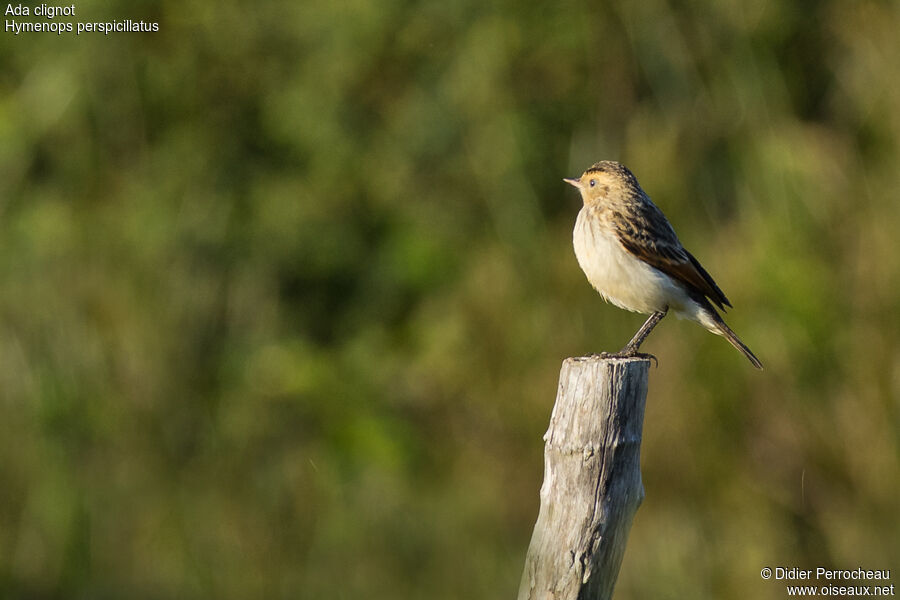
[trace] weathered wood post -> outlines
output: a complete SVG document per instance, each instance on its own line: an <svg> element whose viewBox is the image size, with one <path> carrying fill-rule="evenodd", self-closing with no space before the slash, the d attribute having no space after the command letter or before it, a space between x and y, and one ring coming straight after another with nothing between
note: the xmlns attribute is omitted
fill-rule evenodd
<svg viewBox="0 0 900 600"><path fill-rule="evenodd" d="M649 360L642 358L616 359L587 357L565 359L561 371L557 397L545 439L545 471L539 513L527 554L518 600L607 600L611 598L634 515L644 496L640 470L640 450L649 366Z"/></svg>

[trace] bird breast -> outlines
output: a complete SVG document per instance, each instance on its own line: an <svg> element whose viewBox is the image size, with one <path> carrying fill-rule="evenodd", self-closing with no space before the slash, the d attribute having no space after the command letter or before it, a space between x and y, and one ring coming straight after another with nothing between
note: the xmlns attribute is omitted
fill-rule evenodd
<svg viewBox="0 0 900 600"><path fill-rule="evenodd" d="M585 206L579 211L573 235L574 250L579 264L590 283L606 300L623 309L647 314L671 307L678 310L690 302L685 291L662 272L637 258L622 246L612 225L599 210Z"/></svg>

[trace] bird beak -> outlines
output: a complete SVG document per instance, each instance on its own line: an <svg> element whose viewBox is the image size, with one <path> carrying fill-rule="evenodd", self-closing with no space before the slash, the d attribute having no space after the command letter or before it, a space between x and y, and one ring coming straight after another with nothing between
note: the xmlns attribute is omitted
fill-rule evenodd
<svg viewBox="0 0 900 600"><path fill-rule="evenodd" d="M564 178L563 181L564 181L575 187L580 189L581 187L581 183L580 179L572 178Z"/></svg>

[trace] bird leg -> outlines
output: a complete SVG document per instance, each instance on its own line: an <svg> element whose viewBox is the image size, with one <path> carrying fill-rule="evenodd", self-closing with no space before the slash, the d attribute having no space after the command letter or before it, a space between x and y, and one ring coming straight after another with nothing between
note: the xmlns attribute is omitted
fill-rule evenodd
<svg viewBox="0 0 900 600"><path fill-rule="evenodd" d="M637 353L640 346L659 322L667 315L668 307L661 311L657 311L653 313L649 317L628 343L618 354L628 355Z"/></svg>
<svg viewBox="0 0 900 600"><path fill-rule="evenodd" d="M638 350L640 346L659 322L660 322L667 313L668 306L662 311L657 311L651 314L650 316L623 349L616 353L600 353L601 358L628 358L632 357L651 358L656 361L656 357L651 354L639 353Z"/></svg>

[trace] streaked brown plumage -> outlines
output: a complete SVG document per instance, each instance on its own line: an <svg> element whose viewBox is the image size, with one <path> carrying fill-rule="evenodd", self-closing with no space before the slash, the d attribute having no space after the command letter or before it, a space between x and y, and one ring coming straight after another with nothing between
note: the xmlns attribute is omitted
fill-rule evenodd
<svg viewBox="0 0 900 600"><path fill-rule="evenodd" d="M649 333L670 309L678 316L694 320L712 332L723 336L749 359L755 367L762 368L760 361L726 324L717 311L732 305L709 274L683 246L663 213L642 190L635 177L625 166L613 161L601 161L586 170L580 178L564 180L580 190L584 204L578 216L573 236L576 257L592 286L608 301L622 308L651 315L634 337L617 356L633 356Z"/></svg>

